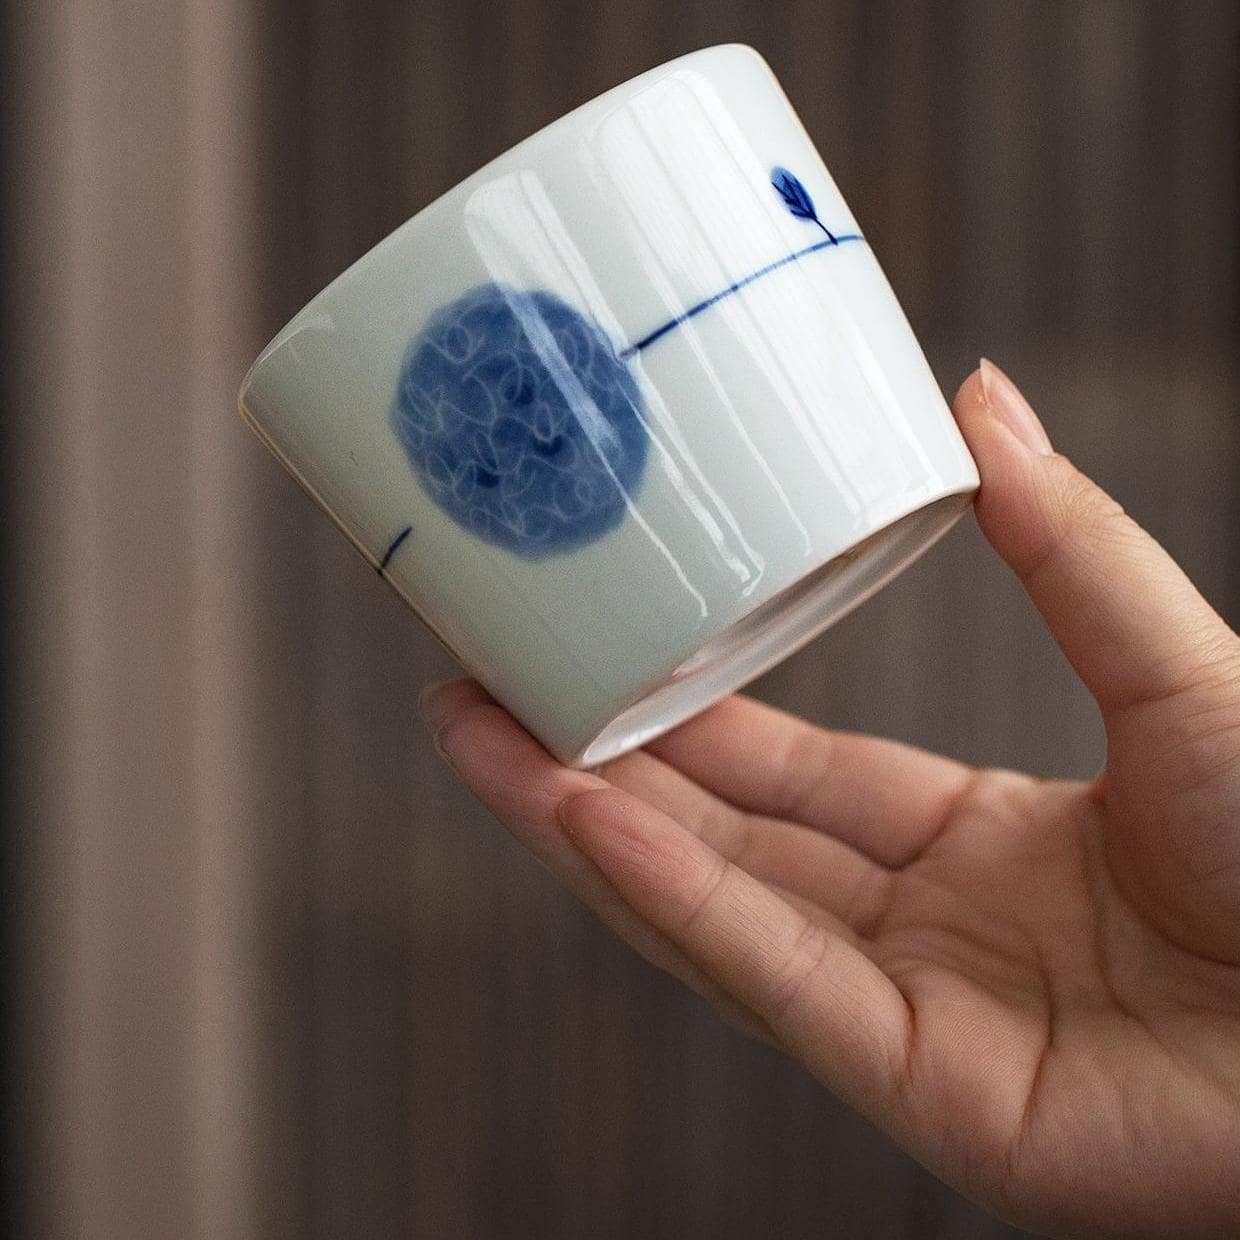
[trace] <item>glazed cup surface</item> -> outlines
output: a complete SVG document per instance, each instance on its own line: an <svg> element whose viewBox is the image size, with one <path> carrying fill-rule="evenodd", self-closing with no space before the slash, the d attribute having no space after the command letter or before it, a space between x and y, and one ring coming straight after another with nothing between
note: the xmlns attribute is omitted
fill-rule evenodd
<svg viewBox="0 0 1240 1240"><path fill-rule="evenodd" d="M861 601L941 535L968 506L978 474L909 326L863 235L770 70L752 49L729 44L684 56L613 89L514 147L411 218L311 301L266 348L243 383L240 408L258 434L463 664L560 760L592 765L644 742L764 671Z"/></svg>

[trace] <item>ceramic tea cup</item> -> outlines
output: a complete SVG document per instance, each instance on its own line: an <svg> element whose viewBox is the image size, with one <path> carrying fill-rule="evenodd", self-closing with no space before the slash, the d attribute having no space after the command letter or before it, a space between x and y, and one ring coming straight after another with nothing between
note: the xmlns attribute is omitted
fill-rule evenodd
<svg viewBox="0 0 1240 1240"><path fill-rule="evenodd" d="M612 89L510 149L412 217L316 296L265 349L245 379L239 403L252 428L463 665L562 762L591 766L643 743L760 674L857 605L941 536L969 505L979 476L916 340L868 244L767 64L751 48L731 44L689 54Z"/></svg>

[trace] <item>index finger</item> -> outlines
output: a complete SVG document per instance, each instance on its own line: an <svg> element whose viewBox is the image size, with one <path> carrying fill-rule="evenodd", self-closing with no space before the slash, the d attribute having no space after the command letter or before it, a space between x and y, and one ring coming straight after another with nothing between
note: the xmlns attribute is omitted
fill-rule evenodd
<svg viewBox="0 0 1240 1240"><path fill-rule="evenodd" d="M787 1049L831 1089L872 1119L890 1121L892 1097L906 1068L910 1044L910 1009L902 993L870 958L830 928L806 918L770 888L714 851L706 842L657 809L616 788L583 790L562 801L558 815L567 835L641 919L674 944L690 962L769 1026Z"/></svg>
<svg viewBox="0 0 1240 1240"><path fill-rule="evenodd" d="M975 768L898 742L870 736L829 731L770 706L738 695L724 700L674 730L649 743L646 748L722 798L747 811L796 821L829 833L890 868L900 868L915 859L935 837L979 776Z"/></svg>

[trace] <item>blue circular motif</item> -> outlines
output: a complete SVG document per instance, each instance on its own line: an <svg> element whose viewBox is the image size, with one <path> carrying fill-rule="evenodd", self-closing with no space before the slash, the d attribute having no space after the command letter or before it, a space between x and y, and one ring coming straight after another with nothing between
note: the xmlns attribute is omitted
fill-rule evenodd
<svg viewBox="0 0 1240 1240"><path fill-rule="evenodd" d="M484 539L530 559L563 552L591 542L621 522L629 496L640 481L648 449L639 388L630 370L599 326L548 291L526 292L495 283L478 286L436 312L408 348L390 420L418 478L437 504L462 526Z"/></svg>

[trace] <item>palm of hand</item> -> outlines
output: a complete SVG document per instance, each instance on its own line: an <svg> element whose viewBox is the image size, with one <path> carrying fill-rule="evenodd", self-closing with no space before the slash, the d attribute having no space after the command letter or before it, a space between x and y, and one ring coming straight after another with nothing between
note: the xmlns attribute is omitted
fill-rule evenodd
<svg viewBox="0 0 1240 1240"><path fill-rule="evenodd" d="M1018 1223L1070 1235L1233 1236L1240 1234L1240 642L1153 541L1029 428L1033 413L994 369L965 383L955 409L984 479L976 513L987 536L1020 577L1101 708L1109 737L1108 771L1094 784L1050 783L1004 771L984 772L885 740L828 732L737 696L594 773L564 769L472 681L440 685L425 706L442 751L472 789L537 857L639 951L709 999L729 1021L780 1046L948 1182Z"/></svg>
<svg viewBox="0 0 1240 1240"><path fill-rule="evenodd" d="M1131 797L1108 776L1093 785L1042 781L1006 771L980 771L881 739L827 733L745 698L732 698L651 745L588 773L561 769L476 685L450 685L453 763L477 792L540 858L643 954L702 993L734 1024L783 1048L962 1192L1023 1225L1104 1234L1158 1235L1226 1235L1240 1207L1240 943L1226 924L1212 917L1200 935L1192 929L1203 906L1231 899L1240 919L1240 894L1186 857L1204 876L1176 872L1170 856L1149 854L1152 873L1114 874L1106 841L1160 839L1173 806L1152 810L1134 824L1117 805L1147 800L1140 778ZM1240 789L1224 769L1221 787L1206 789L1219 817L1240 816ZM1182 895L1187 907L1178 913L1165 894Z"/></svg>
<svg viewBox="0 0 1240 1240"><path fill-rule="evenodd" d="M1109 809L1090 786L1042 783L995 771L978 778L924 850L892 878L869 932L868 953L907 997L913 1021L906 1078L899 1091L910 1144L948 1179L1008 1217L1036 1226L1070 1223L1132 1235L1133 1227L1110 1219L1174 1217L1177 1196L1194 1210L1214 1199L1216 1217L1235 1216L1240 1169L1240 970L1166 938L1117 880L1107 860L1106 835L1128 825L1108 822ZM968 1143L953 1143L945 1134L969 1132Z"/></svg>

